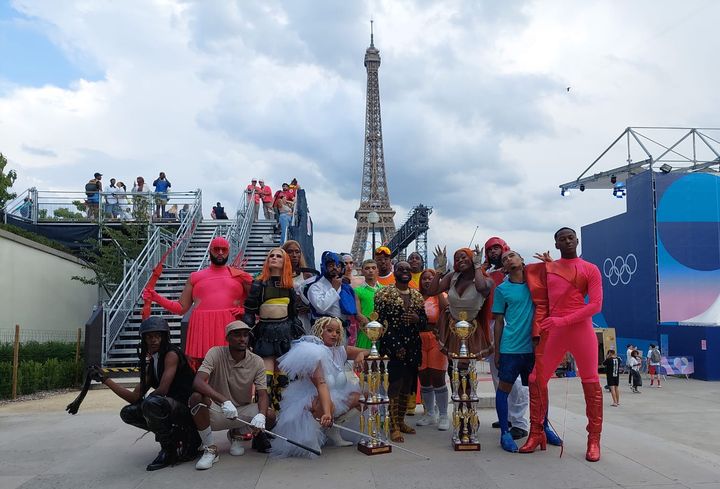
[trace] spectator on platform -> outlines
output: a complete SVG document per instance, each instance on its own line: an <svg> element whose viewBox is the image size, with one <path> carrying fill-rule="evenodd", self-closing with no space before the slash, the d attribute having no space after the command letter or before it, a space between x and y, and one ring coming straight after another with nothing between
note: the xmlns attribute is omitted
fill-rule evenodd
<svg viewBox="0 0 720 489"><path fill-rule="evenodd" d="M142 176L138 176L132 189L133 197L133 212L135 220L144 221L149 220L150 198L150 191L149 187Z"/></svg>
<svg viewBox="0 0 720 489"><path fill-rule="evenodd" d="M173 204L168 210L169 211L163 216L173 220L177 220L178 216L178 209L177 204Z"/></svg>
<svg viewBox="0 0 720 489"><path fill-rule="evenodd" d="M100 193L102 190L102 185L101 181L102 177L101 173L96 172L93 178L89 180L85 187L87 211L87 216L89 220L97 219L99 215Z"/></svg>
<svg viewBox="0 0 720 489"><path fill-rule="evenodd" d="M170 181L166 179L166 176L164 172L160 172L158 178L153 183L155 191L155 200L156 206L155 213L155 217L159 219L165 217L165 207L168 201L168 190L171 186Z"/></svg>
<svg viewBox="0 0 720 489"><path fill-rule="evenodd" d="M182 221L184 220L187 215L189 211L189 204L184 204L182 208L179 211L179 220Z"/></svg>
<svg viewBox="0 0 720 489"><path fill-rule="evenodd" d="M116 185L116 181L115 177L110 179L110 184L105 195L106 208L105 211L111 218L116 219L120 216L120 207L118 203L118 198L117 193L118 189Z"/></svg>
<svg viewBox="0 0 720 489"><path fill-rule="evenodd" d="M24 199L21 205L17 207L16 212L18 212L22 218L27 219L32 219L32 206L33 202L29 195L24 198Z"/></svg>
<svg viewBox="0 0 720 489"><path fill-rule="evenodd" d="M248 204L253 200L255 205L254 210L254 221L258 221L259 209L261 202L260 188L257 184L257 179L253 178L250 184L246 187L246 191Z"/></svg>
<svg viewBox="0 0 720 489"><path fill-rule="evenodd" d="M228 218L227 214L225 212L224 208L219 201L215 204L217 205L212 208L211 214L211 218L214 219L223 220L227 220Z"/></svg>
<svg viewBox="0 0 720 489"><path fill-rule="evenodd" d="M260 197L262 202L264 215L265 220L274 220L273 201L273 196L271 188L269 186L265 185L264 180L260 179L258 183L259 183L259 187Z"/></svg>
<svg viewBox="0 0 720 489"><path fill-rule="evenodd" d="M127 221L132 219L131 207L127 195L127 189L125 184L121 181L117 183L116 197L118 203L119 211L119 215L120 219Z"/></svg>
<svg viewBox="0 0 720 489"><path fill-rule="evenodd" d="M297 192L300 188L299 186L296 178L293 178L287 190L287 197L289 201L295 201L297 193Z"/></svg>
<svg viewBox="0 0 720 489"><path fill-rule="evenodd" d="M284 195L281 195L277 202L277 207L279 215L280 233L281 231L280 243L282 244L286 241L287 237L287 232L292 220L292 215L293 211L292 204L286 199Z"/></svg>

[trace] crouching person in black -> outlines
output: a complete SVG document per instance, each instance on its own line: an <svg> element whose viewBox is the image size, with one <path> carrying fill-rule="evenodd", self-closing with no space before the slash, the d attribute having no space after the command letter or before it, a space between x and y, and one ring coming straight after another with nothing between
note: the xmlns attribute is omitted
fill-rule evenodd
<svg viewBox="0 0 720 489"><path fill-rule="evenodd" d="M178 347L170 343L170 330L167 321L159 317L154 316L142 321L140 328L141 341L138 347L139 353L140 383L132 390L122 387L110 379L104 377L100 369L96 369L93 376L94 380L100 381L120 397L130 403L120 411L121 419L126 423L154 433L162 449L146 469L151 472L180 462L196 459L200 441L187 405L191 394L194 375L184 355ZM146 398L145 395L150 388L155 388Z"/></svg>

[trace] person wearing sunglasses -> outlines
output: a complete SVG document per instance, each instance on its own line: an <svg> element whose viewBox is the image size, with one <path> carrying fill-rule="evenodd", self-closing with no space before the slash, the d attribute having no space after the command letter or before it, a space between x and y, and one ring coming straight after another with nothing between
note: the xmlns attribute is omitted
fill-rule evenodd
<svg viewBox="0 0 720 489"><path fill-rule="evenodd" d="M381 246L375 249L374 258L377 265L378 273L377 281L380 285L385 286L391 285L395 283L395 277L393 271L393 267L391 255L392 255L391 250L386 246Z"/></svg>

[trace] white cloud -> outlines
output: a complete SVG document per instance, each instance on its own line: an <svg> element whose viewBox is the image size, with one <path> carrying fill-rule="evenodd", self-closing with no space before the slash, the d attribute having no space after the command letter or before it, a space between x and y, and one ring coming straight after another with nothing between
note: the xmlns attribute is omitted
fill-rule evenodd
<svg viewBox="0 0 720 489"><path fill-rule="evenodd" d="M436 207L431 219L430 246L444 242L449 249L465 246L478 225L476 242L500 234L524 254L551 246L551 234L562 225L579 226L623 210L623 203L597 191L560 199L557 184L573 179L628 125L713 125L718 102L713 19L717 17L718 4L698 1L588 2L403 1L347 2L230 2L172 1L103 2L22 0L14 3L74 61L105 74L98 81L78 80L68 88L16 86L0 72L0 148L20 174L16 187L80 189L94 170L130 182L137 174L149 179L163 169L178 190L202 187L206 205L220 200L231 210L251 176L263 176L273 188L295 176L307 190L316 232L315 249L350 249L354 230L353 214L359 200L365 101L365 72L361 62L369 40L368 18L375 16L376 45L381 51L380 79L389 192L397 211L397 226L412 205L419 202Z"/></svg>

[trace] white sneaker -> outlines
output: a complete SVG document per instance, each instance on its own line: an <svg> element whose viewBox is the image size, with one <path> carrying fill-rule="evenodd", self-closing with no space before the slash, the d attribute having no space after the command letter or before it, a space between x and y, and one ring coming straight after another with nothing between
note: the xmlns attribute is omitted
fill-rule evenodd
<svg viewBox="0 0 720 489"><path fill-rule="evenodd" d="M449 416L445 415L439 417L437 428L441 431L445 431L449 430L450 426L450 421Z"/></svg>
<svg viewBox="0 0 720 489"><path fill-rule="evenodd" d="M211 468L219 459L217 452L217 447L213 445L204 448L204 452L202 456L198 461L194 467L198 470L205 470Z"/></svg>
<svg viewBox="0 0 720 489"><path fill-rule="evenodd" d="M230 442L230 448L229 453L233 456L241 456L245 454L245 449L242 443L243 440L238 438L233 437L230 430L228 430L227 435L228 439Z"/></svg>
<svg viewBox="0 0 720 489"><path fill-rule="evenodd" d="M427 426L431 425L436 424L438 420L436 416L435 416L431 414L427 413L421 416L416 422L416 426Z"/></svg>
<svg viewBox="0 0 720 489"><path fill-rule="evenodd" d="M339 447L343 447L352 446L353 443L342 438L339 429L334 426L326 429L326 435L328 439L332 441L335 446Z"/></svg>

